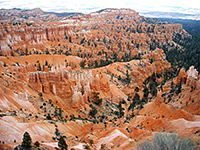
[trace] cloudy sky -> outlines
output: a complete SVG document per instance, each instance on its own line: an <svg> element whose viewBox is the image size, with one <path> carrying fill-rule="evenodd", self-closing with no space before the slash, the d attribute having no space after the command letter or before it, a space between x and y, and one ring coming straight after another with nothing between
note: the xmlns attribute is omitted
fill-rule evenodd
<svg viewBox="0 0 200 150"><path fill-rule="evenodd" d="M0 8L4 8L8 9L13 8L23 8L28 9L41 7L40 8L45 11L66 12L68 11L79 12L87 13L96 11L105 8L130 8L140 12L147 11L156 11L175 12L192 13L196 13L200 12L200 1L196 0L56 0L24 0L0 0Z"/></svg>

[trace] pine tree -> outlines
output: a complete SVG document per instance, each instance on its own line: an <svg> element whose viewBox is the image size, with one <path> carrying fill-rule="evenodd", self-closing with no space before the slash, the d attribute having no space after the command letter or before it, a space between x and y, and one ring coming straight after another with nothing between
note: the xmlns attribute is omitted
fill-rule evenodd
<svg viewBox="0 0 200 150"><path fill-rule="evenodd" d="M85 67L85 63L86 61L85 60L80 62L80 67L83 68Z"/></svg>
<svg viewBox="0 0 200 150"><path fill-rule="evenodd" d="M98 67L98 63L96 59L95 62L95 67Z"/></svg>
<svg viewBox="0 0 200 150"><path fill-rule="evenodd" d="M137 86L135 89L136 92L139 92L139 88Z"/></svg>
<svg viewBox="0 0 200 150"><path fill-rule="evenodd" d="M121 76L119 74L118 79L119 80L121 80Z"/></svg>
<svg viewBox="0 0 200 150"><path fill-rule="evenodd" d="M38 65L38 71L41 71L41 66L39 62Z"/></svg>
<svg viewBox="0 0 200 150"><path fill-rule="evenodd" d="M69 42L72 43L70 34L69 37Z"/></svg>
<svg viewBox="0 0 200 150"><path fill-rule="evenodd" d="M59 139L58 143L58 147L62 150L67 150L68 148L68 146L65 141L63 137L61 136Z"/></svg>
<svg viewBox="0 0 200 150"><path fill-rule="evenodd" d="M28 49L26 47L25 51L25 55L28 55Z"/></svg>
<svg viewBox="0 0 200 150"><path fill-rule="evenodd" d="M57 105L54 111L54 116L58 116L58 110Z"/></svg>
<svg viewBox="0 0 200 150"><path fill-rule="evenodd" d="M150 91L152 95L153 96L157 96L157 90L156 83L155 82L151 82L149 86L150 87Z"/></svg>
<svg viewBox="0 0 200 150"><path fill-rule="evenodd" d="M45 66L48 66L48 63L46 59L45 64Z"/></svg>
<svg viewBox="0 0 200 150"><path fill-rule="evenodd" d="M37 141L33 144L37 147L40 147L40 143Z"/></svg>
<svg viewBox="0 0 200 150"><path fill-rule="evenodd" d="M62 111L63 113L62 108L58 107L60 108L57 110L59 110L58 115L61 120L62 118Z"/></svg>
<svg viewBox="0 0 200 150"><path fill-rule="evenodd" d="M46 55L50 54L47 48L45 53L48 54Z"/></svg>
<svg viewBox="0 0 200 150"><path fill-rule="evenodd" d="M96 107L93 106L93 105L89 106L93 109L91 111L90 109L89 115L93 117L95 117L95 116L98 112L96 108Z"/></svg>
<svg viewBox="0 0 200 150"><path fill-rule="evenodd" d="M144 93L143 97L146 98L148 97L149 91L147 87L145 85L143 92Z"/></svg>
<svg viewBox="0 0 200 150"><path fill-rule="evenodd" d="M178 86L177 94L179 94L182 90L182 79L181 77L180 82Z"/></svg>
<svg viewBox="0 0 200 150"><path fill-rule="evenodd" d="M27 148L31 147L31 145L32 141L30 136L28 132L25 132L23 136L22 147Z"/></svg>
<svg viewBox="0 0 200 150"><path fill-rule="evenodd" d="M153 86L152 92L152 96L155 96L156 98L157 94L157 90L156 86Z"/></svg>
<svg viewBox="0 0 200 150"><path fill-rule="evenodd" d="M120 118L124 116L124 111L123 113L124 108L122 106L122 102L120 101L118 106L117 106L119 110L118 118Z"/></svg>
<svg viewBox="0 0 200 150"><path fill-rule="evenodd" d="M48 114L46 118L48 120L52 120L52 119L49 113Z"/></svg>
<svg viewBox="0 0 200 150"><path fill-rule="evenodd" d="M7 66L5 62L4 62L3 66L6 67Z"/></svg>
<svg viewBox="0 0 200 150"><path fill-rule="evenodd" d="M126 70L126 80L128 84L129 84L131 80L130 77L128 70Z"/></svg>

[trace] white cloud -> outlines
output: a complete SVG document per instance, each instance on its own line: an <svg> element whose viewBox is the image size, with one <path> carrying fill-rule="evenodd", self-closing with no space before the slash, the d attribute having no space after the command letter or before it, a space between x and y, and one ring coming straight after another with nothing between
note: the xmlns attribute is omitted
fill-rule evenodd
<svg viewBox="0 0 200 150"><path fill-rule="evenodd" d="M171 11L175 12L178 11L182 11L181 7L185 10L190 11L194 11L194 8L199 9L200 9L200 1L194 0L122 0L114 0L116 1L110 0L57 0L59 1L51 0L1 0L0 3L0 8L15 8L13 7L20 8L34 8L39 7L41 8L45 11L52 11L54 10L58 12L68 11L72 11L88 13L89 12L98 10L102 8L129 8L133 9L137 11Z"/></svg>

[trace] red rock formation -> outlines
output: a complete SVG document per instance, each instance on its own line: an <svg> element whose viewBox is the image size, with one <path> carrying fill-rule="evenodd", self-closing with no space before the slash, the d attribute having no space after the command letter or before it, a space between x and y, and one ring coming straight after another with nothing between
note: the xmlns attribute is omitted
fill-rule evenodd
<svg viewBox="0 0 200 150"><path fill-rule="evenodd" d="M2 34L0 34L1 43L0 47L1 46L2 55L9 55L11 54L11 50L17 48L15 49L20 48L22 49L24 53L28 53L26 51L28 48L28 52L29 54L30 48L37 48L42 49L45 42L50 41L56 41L62 38L63 39L68 32L69 30L69 28L64 26L62 27L48 27L44 28L40 27L23 27L19 28L10 26L1 26L0 29L5 32Z"/></svg>
<svg viewBox="0 0 200 150"><path fill-rule="evenodd" d="M184 68L182 68L179 73L179 74L176 79L176 83L180 83L181 78L182 79L182 83L186 83L185 82L187 79L187 75Z"/></svg>
<svg viewBox="0 0 200 150"><path fill-rule="evenodd" d="M157 96L154 101L155 104L159 106L160 105L161 105L163 101L162 98L162 93L160 92L158 92Z"/></svg>
<svg viewBox="0 0 200 150"><path fill-rule="evenodd" d="M0 43L1 51L3 55L9 55L13 54L17 55L25 53L46 52L46 49L62 50L63 52L69 50L68 47L72 50L71 54L76 55L87 55L92 53L95 57L103 48L107 53L107 55L112 56L117 53L119 58L139 47L141 53L147 53L150 46L150 44L156 45L158 42L160 46L168 44L167 45L169 49L175 45L178 45L172 41L173 37L178 33L180 34L182 39L191 37L188 33L183 30L181 25L167 24L149 24L145 22L146 18L142 17L136 12L132 10L128 9L106 9L100 12L88 14L89 15L75 16L68 20L64 20L60 22L56 22L53 26L50 22L45 24L45 26L41 25L36 26L36 25L29 26L25 25L16 26L5 24L0 26L1 31L0 38L2 42ZM81 25L87 26L87 30L83 29ZM109 21L105 23L106 17ZM112 25L108 22L112 22L115 24ZM137 55L136 53L132 53L133 56ZM84 50L81 53L80 49ZM124 24L122 28L121 24Z"/></svg>
<svg viewBox="0 0 200 150"><path fill-rule="evenodd" d="M175 85L179 83L181 78L183 83L181 92L177 96L176 87L172 90L171 85L172 81L167 81L163 87L163 92L158 92L156 99L150 95L147 103L143 98L144 83L147 78L151 77L153 73L158 74L163 74L172 67L167 60L163 50L157 48L153 51L155 45L161 46L165 45L168 49L181 46L175 43L172 39L177 38L175 34L180 34L182 39L190 38L189 34L183 30L181 25L167 24L148 24L145 17L140 16L137 12L127 9L106 9L100 12L76 16L58 22L28 25L23 24L15 26L4 23L0 27L0 44L2 55L17 55L14 57L9 56L0 58L0 127L0 141L4 141L7 143L13 143L13 137L21 143L23 133L28 130L31 135L34 142L37 140L47 142L42 144L53 149L57 144L55 139L59 139L56 135L60 133L66 137L69 148L80 148L87 144L93 149L104 147L112 149L134 149L136 142L145 139L150 139L155 132L168 131L173 131L180 135L193 136L198 137L194 134L199 128L199 119L197 115L199 114L199 96L200 82L198 73L192 66L186 74L183 68L175 80ZM133 98L136 93L136 87L139 88L140 101L136 105L132 111L128 110ZM92 69L80 68L80 62L86 60L86 66ZM155 80L159 83L162 83L163 77ZM29 56L18 56L24 53ZM169 96L172 100L167 104ZM37 12L43 13L36 9L33 13ZM76 55L80 57L62 55ZM43 55L44 51L48 55ZM107 66L107 62L112 63ZM101 104L94 103L100 101ZM119 60L123 62L114 62ZM97 96L93 96L98 92Z"/></svg>

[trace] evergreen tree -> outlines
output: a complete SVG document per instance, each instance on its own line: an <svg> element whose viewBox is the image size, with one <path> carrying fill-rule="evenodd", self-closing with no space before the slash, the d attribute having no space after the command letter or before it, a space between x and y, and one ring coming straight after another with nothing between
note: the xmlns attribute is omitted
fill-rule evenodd
<svg viewBox="0 0 200 150"><path fill-rule="evenodd" d="M62 111L63 113L62 108L58 107L60 108L57 110L59 110L58 115L61 120L62 118Z"/></svg>
<svg viewBox="0 0 200 150"><path fill-rule="evenodd" d="M5 62L4 62L3 66L6 67L7 66Z"/></svg>
<svg viewBox="0 0 200 150"><path fill-rule="evenodd" d="M156 86L153 86L152 90L151 93L152 91L152 96L157 96L157 90Z"/></svg>
<svg viewBox="0 0 200 150"><path fill-rule="evenodd" d="M46 59L45 64L45 66L48 66L48 63Z"/></svg>
<svg viewBox="0 0 200 150"><path fill-rule="evenodd" d="M93 109L91 111L90 109L89 115L93 117L95 117L95 116L98 112L96 108L96 107L93 106L93 105L89 106Z"/></svg>
<svg viewBox="0 0 200 150"><path fill-rule="evenodd" d="M55 129L55 134L56 136L60 136L59 130L56 128Z"/></svg>
<svg viewBox="0 0 200 150"><path fill-rule="evenodd" d="M52 119L49 113L48 114L46 118L48 120L52 120Z"/></svg>
<svg viewBox="0 0 200 150"><path fill-rule="evenodd" d="M131 110L132 110L132 114L134 110L135 105L136 107L136 102L133 98L133 100L129 107L128 106L128 111Z"/></svg>
<svg viewBox="0 0 200 150"><path fill-rule="evenodd" d="M130 80L130 76L127 69L126 72L126 80L128 84L130 83L131 79Z"/></svg>
<svg viewBox="0 0 200 150"><path fill-rule="evenodd" d="M25 55L28 55L28 49L26 47L25 51Z"/></svg>
<svg viewBox="0 0 200 150"><path fill-rule="evenodd" d="M70 34L69 37L69 42L72 43Z"/></svg>
<svg viewBox="0 0 200 150"><path fill-rule="evenodd" d="M80 67L83 68L85 67L85 63L86 61L85 60L80 62Z"/></svg>
<svg viewBox="0 0 200 150"><path fill-rule="evenodd" d="M48 54L46 55L50 54L47 48L45 53Z"/></svg>
<svg viewBox="0 0 200 150"><path fill-rule="evenodd" d="M54 116L58 116L58 109L56 105L54 112Z"/></svg>
<svg viewBox="0 0 200 150"><path fill-rule="evenodd" d="M155 71L152 75L152 81L155 82L156 82L156 78Z"/></svg>
<svg viewBox="0 0 200 150"><path fill-rule="evenodd" d="M67 150L68 148L68 146L65 141L63 137L61 136L59 139L58 143L58 147L62 150Z"/></svg>
<svg viewBox="0 0 200 150"><path fill-rule="evenodd" d="M95 67L98 67L98 63L96 59L95 62Z"/></svg>
<svg viewBox="0 0 200 150"><path fill-rule="evenodd" d="M145 86L143 91L144 93L143 97L146 98L148 97L149 91L147 87Z"/></svg>
<svg viewBox="0 0 200 150"><path fill-rule="evenodd" d="M105 63L103 59L100 59L100 67L105 66Z"/></svg>
<svg viewBox="0 0 200 150"><path fill-rule="evenodd" d="M181 92L182 88L182 79L181 77L180 82L178 86L177 94L179 94Z"/></svg>
<svg viewBox="0 0 200 150"><path fill-rule="evenodd" d="M118 106L117 106L119 110L118 118L120 118L124 116L124 111L123 113L124 108L122 106L122 102L120 101Z"/></svg>
<svg viewBox="0 0 200 150"><path fill-rule="evenodd" d="M38 71L41 71L41 66L39 62L38 65Z"/></svg>
<svg viewBox="0 0 200 150"><path fill-rule="evenodd" d="M85 42L85 38L83 38L80 42L80 44L83 44Z"/></svg>
<svg viewBox="0 0 200 150"><path fill-rule="evenodd" d="M140 101L140 97L138 93L136 93L133 99L133 101L138 102Z"/></svg>
<svg viewBox="0 0 200 150"><path fill-rule="evenodd" d="M136 92L139 92L139 88L137 86L135 89Z"/></svg>
<svg viewBox="0 0 200 150"><path fill-rule="evenodd" d="M118 79L119 80L121 80L121 76L119 74Z"/></svg>
<svg viewBox="0 0 200 150"><path fill-rule="evenodd" d="M11 50L11 56L14 56L14 54ZM1 55L0 54L0 56L1 56Z"/></svg>
<svg viewBox="0 0 200 150"><path fill-rule="evenodd" d="M40 143L37 141L33 144L37 147L40 147Z"/></svg>
<svg viewBox="0 0 200 150"><path fill-rule="evenodd" d="M156 83L155 82L151 82L149 86L150 87L150 91L152 95L153 96L157 96L157 90Z"/></svg>
<svg viewBox="0 0 200 150"><path fill-rule="evenodd" d="M30 148L31 146L32 141L30 136L28 132L25 132L23 136L22 147L26 148Z"/></svg>

